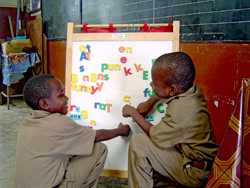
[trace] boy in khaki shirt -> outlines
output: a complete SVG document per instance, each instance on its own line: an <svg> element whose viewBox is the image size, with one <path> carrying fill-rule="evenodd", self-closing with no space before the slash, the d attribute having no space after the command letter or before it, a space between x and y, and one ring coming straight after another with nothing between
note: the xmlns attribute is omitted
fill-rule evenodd
<svg viewBox="0 0 250 188"><path fill-rule="evenodd" d="M94 130L87 127L76 124L73 120L66 116L68 109L67 103L68 98L64 93L64 89L61 82L52 75L40 75L30 79L25 85L24 90L24 100L33 110L32 114L27 115L21 124L19 131L16 158L15 188L31 188L70 187L96 187L99 176L105 164L107 153L107 147L99 141L108 140L120 136L128 136L130 132L129 126L120 124L117 129L107 130Z"/></svg>
<svg viewBox="0 0 250 188"><path fill-rule="evenodd" d="M215 142L215 138L212 127L209 114L204 96L200 87L193 83L195 76L195 68L191 59L186 53L176 52L175 53L165 54L159 57L155 62L151 70L152 79L151 86L155 94L145 102L140 104L137 109L126 104L123 108L123 116L133 118L146 134L141 133L134 136L130 143L128 155L128 182L130 188L150 188L158 186L164 181L165 187L170 186L180 186L197 187L204 186L208 177L211 166L218 150L218 146ZM168 104L165 115L158 124L154 126L143 117L148 113L153 106L160 98L167 99L166 103Z"/></svg>

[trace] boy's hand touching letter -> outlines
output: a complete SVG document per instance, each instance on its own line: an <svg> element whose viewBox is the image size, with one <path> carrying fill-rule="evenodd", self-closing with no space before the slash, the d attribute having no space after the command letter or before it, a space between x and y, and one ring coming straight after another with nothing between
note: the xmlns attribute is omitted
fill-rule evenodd
<svg viewBox="0 0 250 188"><path fill-rule="evenodd" d="M123 117L131 117L131 113L132 115L134 111L135 111L137 110L133 107L129 105L125 105L122 110L122 113Z"/></svg>
<svg viewBox="0 0 250 188"><path fill-rule="evenodd" d="M130 129L131 130L129 126L130 125L123 125L121 122L118 127L118 128L122 130L121 133L120 137L121 136L127 137L130 133Z"/></svg>

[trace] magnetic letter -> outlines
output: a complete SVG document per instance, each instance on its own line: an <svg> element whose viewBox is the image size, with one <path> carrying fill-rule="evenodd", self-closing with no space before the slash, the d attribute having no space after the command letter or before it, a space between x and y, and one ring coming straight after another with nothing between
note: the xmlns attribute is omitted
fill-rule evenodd
<svg viewBox="0 0 250 188"><path fill-rule="evenodd" d="M80 112L80 107L76 107L76 112Z"/></svg>
<svg viewBox="0 0 250 188"><path fill-rule="evenodd" d="M127 62L127 58L125 57L121 57L120 59L121 63L126 63Z"/></svg>
<svg viewBox="0 0 250 188"><path fill-rule="evenodd" d="M95 107L96 109L99 104L100 106L100 103L95 103L94 109Z"/></svg>
<svg viewBox="0 0 250 188"><path fill-rule="evenodd" d="M143 71L143 80L148 80L148 71Z"/></svg>
<svg viewBox="0 0 250 188"><path fill-rule="evenodd" d="M75 82L72 82L71 85L73 91L76 90L77 85L75 85Z"/></svg>
<svg viewBox="0 0 250 188"><path fill-rule="evenodd" d="M160 102L157 106L157 108L158 112L163 113L164 113L164 109L160 109L161 106L163 106L162 102L161 104Z"/></svg>
<svg viewBox="0 0 250 188"><path fill-rule="evenodd" d="M88 46L87 44L87 48L89 52L91 51L90 48L89 44Z"/></svg>
<svg viewBox="0 0 250 188"><path fill-rule="evenodd" d="M125 66L124 68L124 70L126 77L129 73L131 75L133 73L130 72L131 68L130 67L127 71Z"/></svg>
<svg viewBox="0 0 250 188"><path fill-rule="evenodd" d="M83 76L83 81L86 82L84 81L89 81L89 77L90 76L87 75Z"/></svg>
<svg viewBox="0 0 250 188"><path fill-rule="evenodd" d="M149 115L148 117L147 115L145 119L148 121L154 121L154 116L153 115Z"/></svg>
<svg viewBox="0 0 250 188"><path fill-rule="evenodd" d="M88 115L87 110L82 110L81 113L82 118L84 119L88 118Z"/></svg>
<svg viewBox="0 0 250 188"><path fill-rule="evenodd" d="M104 77L105 82L107 80L109 80L109 78L108 74L105 74Z"/></svg>
<svg viewBox="0 0 250 188"><path fill-rule="evenodd" d="M107 112L110 112L110 106L112 106L112 104L107 104L109 103L106 104L107 108Z"/></svg>
<svg viewBox="0 0 250 188"><path fill-rule="evenodd" d="M120 46L118 50L119 50L119 52L123 53L125 50L126 49L122 46Z"/></svg>
<svg viewBox="0 0 250 188"><path fill-rule="evenodd" d="M80 51L83 52L86 50L86 46L82 45L80 45L79 48Z"/></svg>
<svg viewBox="0 0 250 188"><path fill-rule="evenodd" d="M80 61L82 61L84 59L88 60L87 56L86 56L85 52L82 52L81 54Z"/></svg>
<svg viewBox="0 0 250 188"><path fill-rule="evenodd" d="M92 87L92 92L91 93L92 95L97 91L98 87L94 88L94 86L90 86Z"/></svg>
<svg viewBox="0 0 250 188"><path fill-rule="evenodd" d="M145 97L147 97L148 89L149 88L145 88L144 92L143 90L144 96Z"/></svg>
<svg viewBox="0 0 250 188"><path fill-rule="evenodd" d="M77 105L70 105L70 111L73 111L73 108L77 107L75 106Z"/></svg>
<svg viewBox="0 0 250 188"><path fill-rule="evenodd" d="M130 96L126 95L124 95L123 100L125 102L129 102Z"/></svg>
<svg viewBox="0 0 250 188"><path fill-rule="evenodd" d="M108 67L108 66L105 62L104 64L102 64L101 70L103 73L105 69L106 70Z"/></svg>
<svg viewBox="0 0 250 188"><path fill-rule="evenodd" d="M105 110L106 108L106 104L100 104L99 107L101 110Z"/></svg>
<svg viewBox="0 0 250 188"><path fill-rule="evenodd" d="M96 121L95 120L91 120L90 122L91 126L92 124L95 125L96 125Z"/></svg>
<svg viewBox="0 0 250 188"><path fill-rule="evenodd" d="M149 97L153 96L154 94L154 92L153 89L150 95L150 89L148 92Z"/></svg>
<svg viewBox="0 0 250 188"><path fill-rule="evenodd" d="M70 118L76 120L80 120L81 119L81 115L77 114L70 114Z"/></svg>
<svg viewBox="0 0 250 188"><path fill-rule="evenodd" d="M101 82L101 84L97 83L96 83L98 87L98 91L101 91L102 87L104 82Z"/></svg>
<svg viewBox="0 0 250 188"><path fill-rule="evenodd" d="M93 82L97 81L97 77L95 73L91 73L91 81Z"/></svg>
<svg viewBox="0 0 250 188"><path fill-rule="evenodd" d="M74 82L78 81L77 76L77 74L73 73L71 75L71 81Z"/></svg>
<svg viewBox="0 0 250 188"><path fill-rule="evenodd" d="M90 60L90 55L88 55L92 52L85 52L86 56L87 56L87 60Z"/></svg>
<svg viewBox="0 0 250 188"><path fill-rule="evenodd" d="M84 72L84 66L80 66L79 68L80 70L79 69L80 72Z"/></svg>
<svg viewBox="0 0 250 188"><path fill-rule="evenodd" d="M139 70L144 70L140 67L141 65L140 63L137 67L137 64L134 64L135 67L137 72L139 72Z"/></svg>
<svg viewBox="0 0 250 188"><path fill-rule="evenodd" d="M114 66L115 68L113 69L117 70L120 70L120 65L119 64L115 64Z"/></svg>
<svg viewBox="0 0 250 188"><path fill-rule="evenodd" d="M127 54L129 50L131 54L132 52L132 47L126 47L126 52Z"/></svg>

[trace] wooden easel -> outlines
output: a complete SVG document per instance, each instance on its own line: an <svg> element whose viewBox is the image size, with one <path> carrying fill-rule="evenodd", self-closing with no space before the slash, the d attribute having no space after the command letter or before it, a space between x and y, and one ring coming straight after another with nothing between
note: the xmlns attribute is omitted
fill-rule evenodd
<svg viewBox="0 0 250 188"><path fill-rule="evenodd" d="M84 27L81 25L77 25L73 23L68 23L67 34L67 38L66 61L66 79L65 92L69 99L68 104L71 104L71 85L72 63L72 56L73 44L74 42L99 41L157 41L172 41L172 52L179 51L179 33L180 21L173 21L173 32L157 32L159 33L153 32L123 33L77 33L77 29ZM101 175L103 176L116 177L127 177L127 171L121 170L108 169L104 169ZM123 27L143 27L143 24L114 24L113 26L114 28ZM87 25L87 27L107 28L110 26L108 25ZM168 26L168 24L149 24L149 27L159 27ZM119 36L119 34L124 37L113 37L115 36Z"/></svg>

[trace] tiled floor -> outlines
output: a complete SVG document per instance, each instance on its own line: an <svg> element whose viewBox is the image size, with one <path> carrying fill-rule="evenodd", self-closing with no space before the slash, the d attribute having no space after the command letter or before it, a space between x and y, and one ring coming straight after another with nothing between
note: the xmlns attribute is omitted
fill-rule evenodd
<svg viewBox="0 0 250 188"><path fill-rule="evenodd" d="M25 103L22 99L17 98L15 99L11 99L10 110L7 110L7 104L0 105L0 188L14 188L14 184L13 179L15 171L15 158L17 139L18 132L19 126L25 115L32 111ZM99 177L98 188L127 188L127 179L123 178L115 178Z"/></svg>

